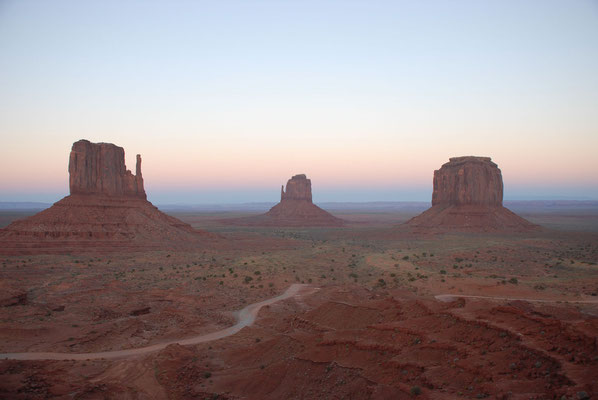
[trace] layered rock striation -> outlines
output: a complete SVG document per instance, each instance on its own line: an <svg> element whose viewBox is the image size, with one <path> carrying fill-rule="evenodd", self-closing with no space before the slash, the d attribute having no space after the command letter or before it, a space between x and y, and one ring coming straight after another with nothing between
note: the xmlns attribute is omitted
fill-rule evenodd
<svg viewBox="0 0 598 400"><path fill-rule="evenodd" d="M406 222L407 225L417 230L494 231L523 231L536 230L537 226L518 216L503 206L503 182L501 172L497 165L488 157L465 156L452 158L438 170L434 171L432 203L432 208Z"/></svg>
<svg viewBox="0 0 598 400"><path fill-rule="evenodd" d="M92 143L86 140L81 140L73 144L69 159L69 177L70 195L57 202L51 207L25 219L16 221L0 231L0 254L64 253L89 249L105 251L124 249L140 249L197 245L201 240L216 239L215 235L193 229L190 225L161 212L146 199L141 170L141 156L137 155L136 175L125 168L123 148L107 143Z"/></svg>
<svg viewBox="0 0 598 400"><path fill-rule="evenodd" d="M224 220L222 222L230 224L248 226L284 226L295 227L326 226L335 227L344 225L344 221L334 216L312 203L311 179L307 179L306 174L298 174L289 179L286 186L281 188L281 199L279 203L270 209L267 213L257 216Z"/></svg>

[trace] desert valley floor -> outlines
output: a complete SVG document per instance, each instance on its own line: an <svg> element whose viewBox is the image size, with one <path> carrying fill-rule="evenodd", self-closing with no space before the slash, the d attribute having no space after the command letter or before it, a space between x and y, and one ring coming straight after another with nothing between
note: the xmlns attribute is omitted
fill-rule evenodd
<svg viewBox="0 0 598 400"><path fill-rule="evenodd" d="M223 338L190 345L171 344L160 350L116 359L98 356L75 360L0 360L0 398L15 399L69 398L174 399L390 399L413 398L583 399L598 395L598 210L518 211L523 217L542 226L539 231L513 234L473 233L420 234L399 225L418 212L385 210L333 211L334 215L350 222L340 228L311 228L237 227L222 223L222 218L243 217L248 213L179 211L169 213L198 228L218 234L223 239L203 248L176 250L118 251L92 250L70 254L24 254L0 256L0 353L95 353L140 348L204 335L235 326L239 309L280 295L296 283L297 294L262 307L254 324ZM28 212L2 212L2 226Z"/></svg>

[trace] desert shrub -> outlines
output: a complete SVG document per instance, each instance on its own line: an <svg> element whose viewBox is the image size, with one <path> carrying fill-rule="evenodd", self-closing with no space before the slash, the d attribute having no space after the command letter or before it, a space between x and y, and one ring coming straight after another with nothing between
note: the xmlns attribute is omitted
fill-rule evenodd
<svg viewBox="0 0 598 400"><path fill-rule="evenodd" d="M421 394L421 388L418 386L412 386L410 390L411 395L417 396Z"/></svg>
<svg viewBox="0 0 598 400"><path fill-rule="evenodd" d="M509 283L514 284L518 284L518 282L517 278L513 277L514 278L509 279Z"/></svg>

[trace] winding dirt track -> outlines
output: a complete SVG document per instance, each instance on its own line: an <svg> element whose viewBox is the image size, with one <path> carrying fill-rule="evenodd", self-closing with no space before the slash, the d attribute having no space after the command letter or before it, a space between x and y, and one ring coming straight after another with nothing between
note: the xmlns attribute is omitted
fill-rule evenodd
<svg viewBox="0 0 598 400"><path fill-rule="evenodd" d="M449 302L453 301L458 298L472 298L492 300L517 301L535 302L546 303L565 303L588 304L598 304L598 300L554 300L536 299L520 298L502 297L488 296L472 295L450 294L443 294L439 295L435 295L434 298L440 301L445 302Z"/></svg>
<svg viewBox="0 0 598 400"><path fill-rule="evenodd" d="M238 332L243 328L253 324L261 307L298 295L300 291L309 285L301 284L292 284L283 294L260 302L248 305L237 313L237 323L229 328L207 334L180 340L174 340L145 347L124 350L90 353L62 353L42 352L20 353L0 353L0 359L31 360L78 360L101 359L115 359L143 355L161 350L172 344L186 345L190 345L207 342L230 336Z"/></svg>

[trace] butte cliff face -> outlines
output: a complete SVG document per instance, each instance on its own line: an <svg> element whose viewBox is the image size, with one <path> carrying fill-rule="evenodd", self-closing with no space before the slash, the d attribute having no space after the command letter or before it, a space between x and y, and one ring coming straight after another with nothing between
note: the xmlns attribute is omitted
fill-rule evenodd
<svg viewBox="0 0 598 400"><path fill-rule="evenodd" d="M161 212L146 199L141 170L141 156L137 155L136 175L125 168L123 148L107 143L92 143L86 140L81 140L73 144L69 159L69 177L70 195L57 202L51 207L31 217L16 221L0 231L0 252L6 254L65 253L82 250L99 250L104 251L190 246L197 245L199 241L217 239L215 235L193 229L190 225Z"/></svg>
<svg viewBox="0 0 598 400"><path fill-rule="evenodd" d="M502 174L497 165L488 157L479 157L468 156L452 158L438 170L434 171L432 206L470 205L493 206L502 206L503 190Z"/></svg>
<svg viewBox="0 0 598 400"><path fill-rule="evenodd" d="M221 221L229 224L249 226L288 226L292 227L327 226L333 227L344 225L344 221L334 216L313 204L312 199L311 180L307 178L303 173L295 176L288 180L286 187L281 187L281 201L264 214L252 217L231 219Z"/></svg>
<svg viewBox="0 0 598 400"><path fill-rule="evenodd" d="M307 178L305 174L298 174L289 179L286 186L286 193L284 186L281 189L281 202L287 200L303 200L312 203L311 180Z"/></svg>
<svg viewBox="0 0 598 400"><path fill-rule="evenodd" d="M69 159L69 185L71 194L85 194L115 196L128 196L146 199L141 171L141 155L137 155L136 172L135 176L126 168L124 160L124 148L108 143L92 143L86 140L81 140L73 144Z"/></svg>
<svg viewBox="0 0 598 400"><path fill-rule="evenodd" d="M438 170L434 171L432 203L432 207L423 213L405 223L416 230L465 231L527 231L539 228L502 206L503 196L503 184L501 171L495 163L488 157L465 156L452 158Z"/></svg>

